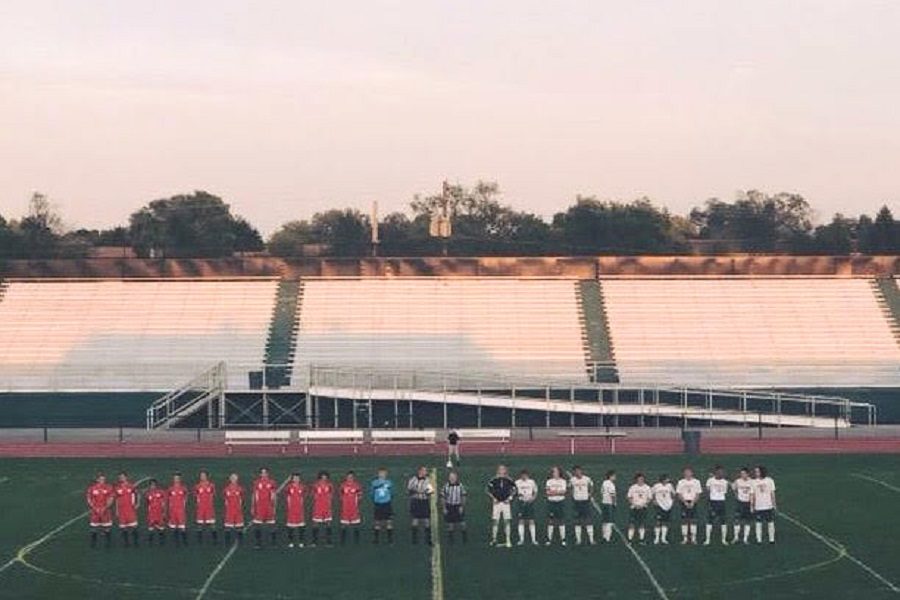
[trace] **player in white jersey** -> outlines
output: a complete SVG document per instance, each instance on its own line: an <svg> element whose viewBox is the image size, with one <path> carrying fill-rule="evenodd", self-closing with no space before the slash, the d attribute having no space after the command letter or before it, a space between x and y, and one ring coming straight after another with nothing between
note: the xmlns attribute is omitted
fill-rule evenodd
<svg viewBox="0 0 900 600"><path fill-rule="evenodd" d="M531 537L533 545L537 545L535 514L535 504L539 492L537 484L531 477L527 470L522 470L518 478L515 483L517 489L516 500L516 515L518 523L518 546L524 545L526 537L526 525Z"/></svg>
<svg viewBox="0 0 900 600"><path fill-rule="evenodd" d="M726 505L727 493L730 486L725 476L724 469L718 464L714 469L712 476L708 478L705 485L708 496L708 502L707 519L705 531L706 535L704 545L708 545L711 543L713 528L716 523L720 526L721 542L724 546L728 544L727 538L728 528L726 521Z"/></svg>
<svg viewBox="0 0 900 600"><path fill-rule="evenodd" d="M586 529L589 544L594 545L594 530L592 508L592 500L594 484L591 478L585 475L582 468L577 465L573 467L573 473L569 481L569 485L572 494L575 517L574 524L575 542L577 546L582 544L582 528Z"/></svg>
<svg viewBox="0 0 900 600"><path fill-rule="evenodd" d="M745 544L749 544L749 537L753 515L751 506L753 482L748 467L742 467L737 477L732 484L732 489L734 493L736 501L735 513L733 527L733 534L732 545L741 541Z"/></svg>
<svg viewBox="0 0 900 600"><path fill-rule="evenodd" d="M603 539L606 543L610 543L612 539L612 535L615 519L615 512L617 501L617 495L615 483L616 479L616 473L613 469L606 473L605 478L601 485L601 507L602 533Z"/></svg>
<svg viewBox="0 0 900 600"><path fill-rule="evenodd" d="M668 544L668 527L671 520L671 514L674 503L675 495L675 489L667 474L663 474L659 478L658 482L652 487L653 502L656 507L656 520L654 530L654 544Z"/></svg>
<svg viewBox="0 0 900 600"><path fill-rule="evenodd" d="M630 506L629 521L629 525L627 535L629 542L633 540L636 528L638 533L639 543L644 544L647 513L647 509L651 501L652 492L651 487L647 485L645 477L643 473L636 473L633 483L629 488L626 496Z"/></svg>
<svg viewBox="0 0 900 600"><path fill-rule="evenodd" d="M694 476L693 470L689 467L683 469L683 477L678 482L676 486L676 494L681 503L681 522L682 544L697 544L697 535L696 508L702 494L702 487L699 481Z"/></svg>
<svg viewBox="0 0 900 600"><path fill-rule="evenodd" d="M566 546L565 503L569 485L562 475L562 468L555 466L551 468L550 475L545 484L545 494L547 498L547 512L548 520L546 545L552 545L554 529L558 529L561 545Z"/></svg>
<svg viewBox="0 0 900 600"><path fill-rule="evenodd" d="M776 490L774 480L769 476L765 467L757 466L754 470L754 475L751 499L752 509L756 517L756 524L755 531L757 543L762 543L763 522L767 524L768 542L775 544L775 525L774 516L776 508Z"/></svg>

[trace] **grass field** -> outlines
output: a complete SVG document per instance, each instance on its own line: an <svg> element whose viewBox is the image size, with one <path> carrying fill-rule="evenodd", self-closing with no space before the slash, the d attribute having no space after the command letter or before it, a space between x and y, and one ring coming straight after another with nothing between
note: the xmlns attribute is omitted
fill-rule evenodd
<svg viewBox="0 0 900 600"><path fill-rule="evenodd" d="M492 548L487 545L489 506L482 490L498 459L479 458L464 462L462 473L471 495L469 515L470 538L468 545L411 546L402 502L398 502L397 539L393 547L371 545L368 530L360 546L294 549L210 546L121 548L90 550L82 494L94 470L101 468L111 474L124 467L136 478L154 476L164 479L176 468L190 474L206 466L220 482L229 470L238 470L247 482L261 460L242 458L206 460L5 460L0 467L0 597L31 598L115 597L120 599L169 598L481 598L498 593L506 598L794 598L887 598L900 596L900 545L895 508L900 500L900 463L896 456L777 456L764 459L779 487L778 543L773 546L628 546L618 539L614 544L591 547ZM620 495L624 495L628 475L635 471L677 473L684 460L678 457L628 456L584 456L578 460L599 483L603 471L613 467L620 472ZM369 458L275 459L266 461L279 481L296 468L308 476L321 467L337 475L352 467L367 481L377 462ZM391 458L383 461L400 485L413 472L417 458ZM511 457L511 469L526 467L542 475L556 460L552 457ZM719 460L730 470L753 458L702 456L694 463L701 474ZM444 469L431 458L423 460L443 476ZM669 536L675 541L680 537L676 521ZM559 458L558 463L571 465L572 457ZM622 528L628 511L619 510Z"/></svg>

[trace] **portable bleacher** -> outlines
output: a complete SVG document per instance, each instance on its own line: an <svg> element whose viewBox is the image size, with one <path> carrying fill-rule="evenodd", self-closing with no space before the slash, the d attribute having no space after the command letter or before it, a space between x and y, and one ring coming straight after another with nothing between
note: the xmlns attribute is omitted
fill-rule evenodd
<svg viewBox="0 0 900 600"><path fill-rule="evenodd" d="M354 453L358 452L358 448L364 441L364 432L361 430L303 430L297 432L298 443L304 447L304 453L309 454L309 445L348 445L353 447Z"/></svg>

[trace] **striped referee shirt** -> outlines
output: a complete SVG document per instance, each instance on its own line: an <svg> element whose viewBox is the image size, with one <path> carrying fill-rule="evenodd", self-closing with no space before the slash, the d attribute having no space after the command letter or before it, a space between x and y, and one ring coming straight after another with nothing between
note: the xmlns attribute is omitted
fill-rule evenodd
<svg viewBox="0 0 900 600"><path fill-rule="evenodd" d="M443 487L441 491L441 496L446 506L457 506L462 505L467 494L465 486L459 482L452 484L448 482Z"/></svg>
<svg viewBox="0 0 900 600"><path fill-rule="evenodd" d="M431 484L428 478L420 478L417 476L413 476L408 482L407 488L410 498L420 500L427 500L432 492Z"/></svg>

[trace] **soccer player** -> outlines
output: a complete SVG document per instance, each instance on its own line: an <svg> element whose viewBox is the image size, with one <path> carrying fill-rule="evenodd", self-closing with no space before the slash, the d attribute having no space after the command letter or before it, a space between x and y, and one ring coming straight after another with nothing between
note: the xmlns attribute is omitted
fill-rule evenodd
<svg viewBox="0 0 900 600"><path fill-rule="evenodd" d="M644 474L639 472L634 477L632 485L629 488L626 496L630 506L629 517L629 525L627 534L627 538L629 542L633 540L635 532L637 529L639 543L643 544L645 539L646 519L647 508L650 504L652 493L651 487L647 484Z"/></svg>
<svg viewBox="0 0 900 600"><path fill-rule="evenodd" d="M154 542L154 538L158 533L159 537L160 545L164 545L165 541L165 527L167 496L166 491L159 487L156 479L149 480L148 488L145 494L148 536L147 541L151 546Z"/></svg>
<svg viewBox="0 0 900 600"><path fill-rule="evenodd" d="M516 485L508 475L508 468L502 464L497 467L496 476L487 483L487 493L492 502L492 517L491 540L490 545L497 546L497 537L500 521L504 521L505 540L505 547L512 548L511 533L511 504L516 494Z"/></svg>
<svg viewBox="0 0 900 600"><path fill-rule="evenodd" d="M572 492L573 506L575 515L574 528L576 545L582 545L582 529L586 528L589 545L595 545L592 511L592 499L594 484L591 478L585 475L581 466L575 465L569 483Z"/></svg>
<svg viewBox="0 0 900 600"><path fill-rule="evenodd" d="M763 523L767 524L768 541L771 545L775 543L775 525L774 516L776 508L776 489L774 481L768 474L765 466L757 466L754 470L754 475L751 500L752 508L756 518L755 534L757 543L762 543L763 533Z"/></svg>
<svg viewBox="0 0 900 600"><path fill-rule="evenodd" d="M253 483L253 491L251 499L251 510L252 522L254 526L255 548L261 548L263 528L270 528L270 545L275 545L277 541L277 531L274 526L276 522L276 504L278 489L278 485L271 477L268 468L262 466L259 470L257 479Z"/></svg>
<svg viewBox="0 0 900 600"><path fill-rule="evenodd" d="M748 467L742 467L739 472L737 478L733 481L732 486L736 499L736 507L733 528L733 534L732 545L741 541L745 544L749 544L749 538L751 523L754 519L751 505L753 484ZM743 534L741 538L741 529L743 529Z"/></svg>
<svg viewBox="0 0 900 600"><path fill-rule="evenodd" d="M528 470L523 469L520 473L518 478L515 482L516 488L516 515L518 523L518 546L524 545L526 541L526 526L530 534L533 545L538 545L536 532L535 511L535 506L539 491L537 483L532 479Z"/></svg>
<svg viewBox="0 0 900 600"><path fill-rule="evenodd" d="M545 494L547 497L547 511L548 515L547 536L546 546L552 544L554 528L558 529L560 540L562 546L566 546L565 501L568 490L568 482L562 477L562 469L557 466L553 466L550 471L549 477L545 483Z"/></svg>
<svg viewBox="0 0 900 600"><path fill-rule="evenodd" d="M239 482L239 477L237 473L231 473L228 478L228 482L223 491L224 505L225 513L223 522L225 543L230 546L232 542L232 532L237 532L237 542L243 542L244 516L244 501L245 491Z"/></svg>
<svg viewBox="0 0 900 600"><path fill-rule="evenodd" d="M675 495L675 489L670 480L668 474L662 474L659 478L658 482L652 487L653 501L656 507L656 517L654 531L654 544L668 544L668 527L671 520L671 512L673 507Z"/></svg>
<svg viewBox="0 0 900 600"><path fill-rule="evenodd" d="M188 488L184 485L181 473L177 472L173 474L171 484L167 491L168 499L168 505L167 509L168 517L168 526L173 532L175 542L176 546L188 544L186 529L187 515L187 501L189 493Z"/></svg>
<svg viewBox="0 0 900 600"><path fill-rule="evenodd" d="M676 485L676 494L681 503L681 522L682 544L697 544L696 506L702 494L702 487L699 481L694 476L694 472L690 467L686 467L683 471L683 475Z"/></svg>
<svg viewBox="0 0 900 600"><path fill-rule="evenodd" d="M330 479L329 473L323 470L318 473L316 482L312 486L313 503L312 518L313 523L312 538L312 545L317 546L319 539L319 529L324 526L325 530L325 542L327 546L332 546L332 532L334 487Z"/></svg>
<svg viewBox="0 0 900 600"><path fill-rule="evenodd" d="M196 539L199 545L203 543L203 533L204 529L209 529L212 541L215 545L218 540L218 533L215 527L216 519L214 506L216 494L215 484L210 480L208 471L202 469L199 473L199 478L193 489L195 502L195 522L198 528L196 532Z"/></svg>
<svg viewBox="0 0 900 600"><path fill-rule="evenodd" d="M97 547L98 532L103 532L106 546L109 547L111 543L111 534L112 520L111 509L115 496L114 487L107 483L105 473L99 472L96 476L95 481L86 489L85 500L89 510L89 514L91 547Z"/></svg>
<svg viewBox="0 0 900 600"><path fill-rule="evenodd" d="M362 487L356 478L355 474L352 470L347 472L346 476L339 489L341 502L340 501L341 513L340 518L341 528L340 541L343 546L346 542L348 528L352 528L354 543L358 544L360 540L360 529L361 521L360 505L363 492Z"/></svg>
<svg viewBox="0 0 900 600"><path fill-rule="evenodd" d="M615 470L611 470L606 473L605 478L601 485L601 506L602 532L603 540L607 543L612 542L612 535L615 519L615 511L617 503L617 493L615 483L617 476Z"/></svg>
<svg viewBox="0 0 900 600"><path fill-rule="evenodd" d="M425 540L428 545L432 544L430 516L430 498L434 492L433 486L428 478L427 467L419 466L415 474L407 483L407 489L411 519L411 544L417 544L421 528Z"/></svg>
<svg viewBox="0 0 900 600"><path fill-rule="evenodd" d="M460 531L463 544L467 542L467 533L465 519L465 505L467 497L467 490L460 480L458 472L452 470L448 475L448 479L441 491L440 497L442 505L445 522L447 526L448 540L450 544L454 544L456 530Z"/></svg>
<svg viewBox="0 0 900 600"><path fill-rule="evenodd" d="M717 465L714 469L713 474L706 482L706 488L708 496L708 505L706 529L706 535L704 545L709 545L711 542L713 527L717 522L720 526L722 545L727 545L727 531L728 527L726 521L726 500L729 483L725 477L724 470L721 466Z"/></svg>
<svg viewBox="0 0 900 600"><path fill-rule="evenodd" d="M375 478L370 482L370 494L373 505L373 544L379 544L381 531L384 530L389 544L393 544L393 512L392 505L394 484L388 477L387 468L379 467Z"/></svg>
<svg viewBox="0 0 900 600"><path fill-rule="evenodd" d="M303 548L305 543L305 529L306 525L305 502L306 490L299 473L294 472L283 492L285 499L285 525L287 533L289 548L295 548L295 534L299 534L296 543L296 547Z"/></svg>
<svg viewBox="0 0 900 600"><path fill-rule="evenodd" d="M114 489L115 499L116 515L124 546L129 546L129 538L137 547L138 543L138 534L137 527L138 523L137 512L139 501L137 486L129 480L127 473L123 471L118 476L118 481Z"/></svg>
<svg viewBox="0 0 900 600"><path fill-rule="evenodd" d="M461 437L456 429L450 431L447 438L448 446L448 451L447 468L452 468L454 458L456 461L456 465L459 466L460 462L459 444Z"/></svg>

